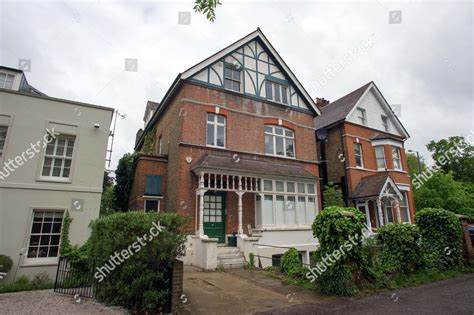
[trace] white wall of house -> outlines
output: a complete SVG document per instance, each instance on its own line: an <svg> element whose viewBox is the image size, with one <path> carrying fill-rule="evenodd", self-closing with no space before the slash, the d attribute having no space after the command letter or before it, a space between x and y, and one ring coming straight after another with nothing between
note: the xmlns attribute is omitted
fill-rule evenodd
<svg viewBox="0 0 474 315"><path fill-rule="evenodd" d="M18 276L25 274L31 277L38 272L46 271L54 278L58 257L27 258L25 254L20 258L19 254L23 248L28 252L33 220L34 211L44 211L57 213L60 218L68 210L72 220L70 231L71 244L81 244L86 241L90 233L88 226L90 222L98 217L99 213L106 152L113 109L86 104L20 93L13 91L0 90L0 126L8 127L6 141L0 161L0 212L0 253L10 256L14 261L14 266L4 281L10 281L19 262ZM71 164L69 176L44 176L43 172L47 147L42 146L46 132L54 129L57 138L67 135L70 139L74 138L72 149ZM16 160L22 163L9 164L13 171L5 169L7 163ZM62 175L67 171L63 166ZM101 126L96 129L95 124Z"/></svg>

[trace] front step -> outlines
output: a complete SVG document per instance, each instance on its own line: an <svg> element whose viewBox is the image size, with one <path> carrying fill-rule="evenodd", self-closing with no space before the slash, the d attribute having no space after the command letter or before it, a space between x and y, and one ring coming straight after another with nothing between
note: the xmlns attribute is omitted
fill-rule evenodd
<svg viewBox="0 0 474 315"><path fill-rule="evenodd" d="M237 247L218 247L217 250L217 260L218 266L222 266L225 268L223 269L239 268L243 267L245 264L245 260L243 255Z"/></svg>

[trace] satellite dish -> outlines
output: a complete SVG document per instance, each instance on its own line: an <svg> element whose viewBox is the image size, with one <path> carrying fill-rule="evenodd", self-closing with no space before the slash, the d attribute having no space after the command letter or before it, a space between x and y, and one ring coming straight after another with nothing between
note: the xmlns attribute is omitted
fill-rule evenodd
<svg viewBox="0 0 474 315"><path fill-rule="evenodd" d="M316 131L316 133L317 139L321 140L325 140L327 137L327 131L324 127L323 129L320 129Z"/></svg>

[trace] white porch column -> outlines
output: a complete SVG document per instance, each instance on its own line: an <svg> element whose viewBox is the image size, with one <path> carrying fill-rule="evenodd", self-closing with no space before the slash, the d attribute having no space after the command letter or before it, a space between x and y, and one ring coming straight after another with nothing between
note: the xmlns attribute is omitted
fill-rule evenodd
<svg viewBox="0 0 474 315"><path fill-rule="evenodd" d="M397 223L401 223L402 219L401 221L400 205L400 201L395 199L395 206L397 218Z"/></svg>
<svg viewBox="0 0 474 315"><path fill-rule="evenodd" d="M199 224L198 235L203 237L204 233L204 226L203 222L204 216L204 195L207 190L205 189L204 184L204 173L201 172L199 176L199 187L196 191L196 192L199 197Z"/></svg>
<svg viewBox="0 0 474 315"><path fill-rule="evenodd" d="M236 192L238 196L238 234L241 235L243 234L243 226L242 222L243 220L243 216L242 212L243 210L242 197L244 193L242 190L242 176L239 176L238 179L238 191Z"/></svg>
<svg viewBox="0 0 474 315"><path fill-rule="evenodd" d="M382 210L381 204L381 200L379 199L377 199L377 206L379 218L380 226L381 228L384 224Z"/></svg>

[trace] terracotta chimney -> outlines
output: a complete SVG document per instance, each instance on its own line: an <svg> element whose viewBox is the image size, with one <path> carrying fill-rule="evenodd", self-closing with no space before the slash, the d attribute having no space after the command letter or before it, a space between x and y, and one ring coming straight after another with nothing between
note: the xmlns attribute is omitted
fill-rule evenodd
<svg viewBox="0 0 474 315"><path fill-rule="evenodd" d="M330 104L330 101L325 99L326 98L321 98L317 97L316 100L316 104L320 109Z"/></svg>

